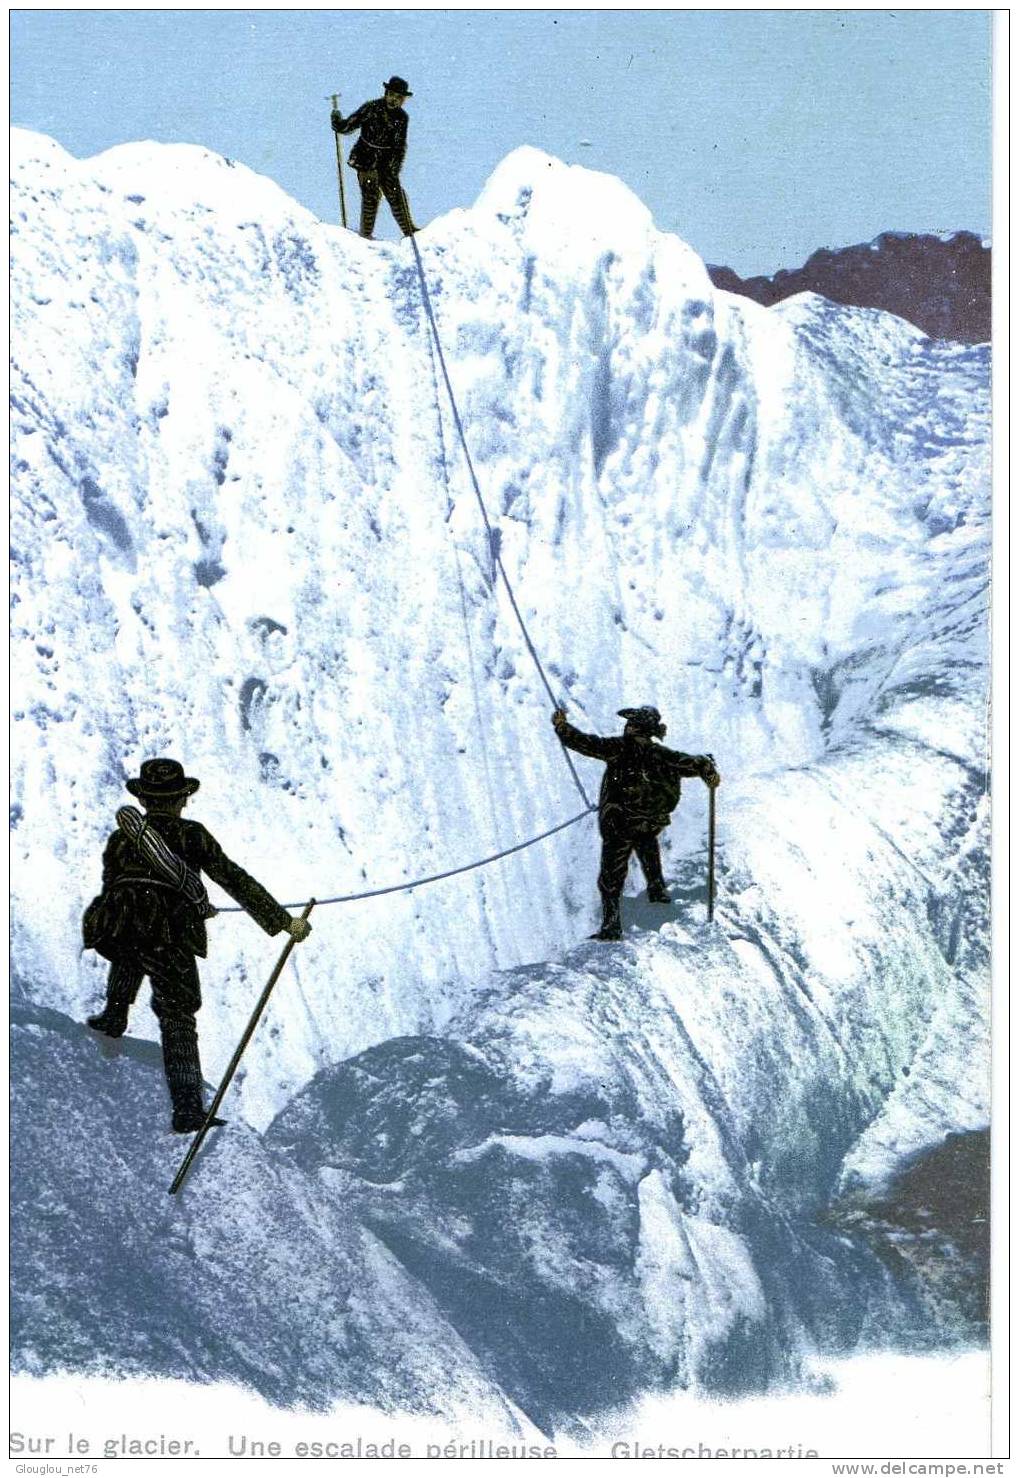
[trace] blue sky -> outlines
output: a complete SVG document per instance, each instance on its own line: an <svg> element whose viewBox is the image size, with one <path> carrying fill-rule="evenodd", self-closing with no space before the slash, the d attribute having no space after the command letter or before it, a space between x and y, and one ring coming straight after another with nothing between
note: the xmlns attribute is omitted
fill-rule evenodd
<svg viewBox="0 0 1019 1478"><path fill-rule="evenodd" d="M869 240L883 230L990 230L990 11L794 11L14 10L11 16L12 122L47 133L80 157L138 138L199 143L273 177L295 198L327 220L337 217L335 159L326 94L339 89L345 111L374 95L392 71L410 79L410 147L403 179L419 223L473 200L498 161L521 143L620 176L646 202L660 228L677 232L705 258L749 273L799 265L815 248ZM356 202L356 183L348 170L348 206ZM380 234L396 234L383 207Z"/></svg>

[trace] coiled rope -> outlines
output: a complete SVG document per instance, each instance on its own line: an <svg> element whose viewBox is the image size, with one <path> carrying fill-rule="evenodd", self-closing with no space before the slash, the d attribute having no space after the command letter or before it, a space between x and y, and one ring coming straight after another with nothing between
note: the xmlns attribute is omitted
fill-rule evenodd
<svg viewBox="0 0 1019 1478"><path fill-rule="evenodd" d="M558 707L559 703L551 688L525 623L503 563L473 465L443 352L420 254L414 235L410 239L416 260L425 308L465 460L488 535L492 556L501 576L528 650L553 706ZM567 750L563 747L562 751L577 789L585 804L585 809L571 818L531 838L482 859L418 879L360 892L316 900L316 906L352 902L407 891L484 867L529 847L576 824L597 809L588 796ZM216 909L218 913L244 913L240 906L232 905ZM287 909L303 907L303 901L284 904Z"/></svg>

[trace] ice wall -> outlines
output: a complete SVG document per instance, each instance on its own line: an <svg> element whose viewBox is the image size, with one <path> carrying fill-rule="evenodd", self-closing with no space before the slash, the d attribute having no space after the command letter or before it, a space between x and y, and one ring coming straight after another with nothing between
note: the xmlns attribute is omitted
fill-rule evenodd
<svg viewBox="0 0 1019 1478"><path fill-rule="evenodd" d="M445 869L512 844L574 813L579 801L548 725L548 706L499 587L434 360L410 246L371 244L313 219L269 181L195 147L137 144L79 163L46 138L14 134L14 760L15 976L26 996L79 1015L101 994L101 963L79 953L78 923L126 775L148 754L174 753L204 782L191 810L284 901L353 892ZM776 856L794 870L792 893L829 929L831 968L858 952L856 896L878 911L893 948L904 898L953 960L965 944L966 1003L931 987L920 1016L932 1022L931 1064L981 1030L987 453L986 348L936 343L891 317L802 297L771 311L713 290L701 262L616 181L522 149L502 163L476 206L433 223L418 238L454 386L503 557L551 679L579 725L606 731L622 702L656 702L678 748L713 750L720 768L721 927L737 907L786 927L765 879ZM495 866L412 894L318 911L240 1101L258 1125L324 1066L395 1034L440 1029L492 970L554 958L594 922L595 835L591 821ZM274 949L247 919L229 914L215 924L202 1024L209 1075L225 1060ZM912 1080L891 1095L898 1127L871 1133L878 1159L958 1112L938 1089L917 1108ZM704 793L691 784L671 832L673 877L704 847ZM975 1070L964 1113L981 1119L984 1083ZM851 871L843 839L859 828L868 840ZM753 969L767 976L767 956L752 939ZM581 765L593 794L599 767Z"/></svg>

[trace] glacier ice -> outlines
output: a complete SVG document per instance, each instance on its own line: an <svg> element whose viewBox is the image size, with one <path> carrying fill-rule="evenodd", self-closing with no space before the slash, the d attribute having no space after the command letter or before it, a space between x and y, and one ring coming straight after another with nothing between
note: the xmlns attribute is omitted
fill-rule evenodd
<svg viewBox="0 0 1019 1478"><path fill-rule="evenodd" d="M720 770L718 927L703 925L704 793L691 783L670 832L665 868L678 903L664 913L632 898L620 947L577 945L595 919L596 834L591 820L484 870L412 893L317 910L232 1096L301 1214L350 1218L484 1366L497 1395L552 1423L570 1406L562 1381L598 1347L575 1410L670 1381L723 1390L795 1378L811 1350L931 1338L915 1282L823 1220L833 1200L864 1197L947 1134L986 1126L988 347L935 342L891 316L802 295L770 310L713 289L702 262L616 181L524 149L504 160L475 206L432 223L418 239L451 376L504 563L552 682L580 726L606 732L621 703L655 702L677 747L713 751ZM410 246L369 244L314 219L267 180L196 147L137 144L77 162L50 140L15 131L13 147L13 975L22 1010L80 1017L101 995L101 962L80 956L78 925L125 775L151 753L174 753L204 784L192 808L235 856L287 902L396 884L495 852L573 815L578 801L548 722L548 706L495 576L432 349ZM260 933L236 913L215 922L200 1025L207 1076L217 1078L270 964ZM257 1218L258 1192L232 1209L222 1186L207 1234L197 1192L178 1215L197 1257L219 1268L225 1219ZM194 1172L203 1197L235 1168L226 1139ZM84 1330L101 1302L69 1281L51 1290L45 1321L80 1297ZM321 1400L346 1390L334 1367L307 1379ZM486 1312L510 1307L517 1323L494 1345ZM136 1114L125 1140L151 1171ZM554 1328L562 1364L537 1358ZM140 1009L133 1031L153 1038L156 1023Z"/></svg>

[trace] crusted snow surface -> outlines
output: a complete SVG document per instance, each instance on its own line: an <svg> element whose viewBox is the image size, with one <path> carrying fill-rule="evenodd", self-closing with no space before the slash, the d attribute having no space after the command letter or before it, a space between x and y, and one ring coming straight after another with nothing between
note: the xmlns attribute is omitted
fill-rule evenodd
<svg viewBox="0 0 1019 1478"><path fill-rule="evenodd" d="M225 1380L248 1387L275 1405L322 1409L343 1400L386 1411L412 1411L450 1419L483 1413L500 1430L527 1430L528 1422L508 1404L428 1295L368 1229L349 1218L324 1189L291 1168L282 1176L254 1130L235 1124L198 1160L182 1193L166 1194L189 1141L170 1132L165 1120L160 1053L151 1043L109 1042L48 1008L16 1005L11 1016L19 1129L13 1143L11 1246L15 1270L11 1336L15 1370L38 1375L58 1369L90 1375L160 1376L206 1383ZM63 1111L58 1127L43 1107L52 1101L55 1078Z"/></svg>
<svg viewBox="0 0 1019 1478"><path fill-rule="evenodd" d="M804 295L770 310L713 289L701 261L617 182L526 149L504 160L474 208L439 219L417 237L452 381L501 555L549 677L579 727L611 732L622 703L656 702L677 748L713 752L720 769L717 925L703 926L705 796L691 781L667 839L672 908L629 899L620 946L571 945L595 924L596 838L591 820L488 868L410 893L316 910L230 1101L282 1156L364 1219L527 1411L562 1412L571 1375L589 1408L621 1389L681 1381L729 1390L793 1376L802 1350L922 1337L910 1285L817 1223L833 1196L885 1183L893 1169L958 1129L986 1124L986 684L988 348L932 342L897 318ZM132 145L80 163L45 138L16 132L13 145L14 961L16 988L32 1002L80 1018L102 996L102 962L80 955L79 920L126 777L149 754L175 754L203 784L190 806L235 857L288 903L367 890L455 867L539 833L582 807L548 724L548 704L499 584L432 348L411 246L370 244L312 218L270 182L196 147ZM238 913L214 921L200 1025L207 1076L218 1077L277 949ZM152 1039L156 1022L139 1006L131 1031ZM590 795L601 767L577 762Z"/></svg>

